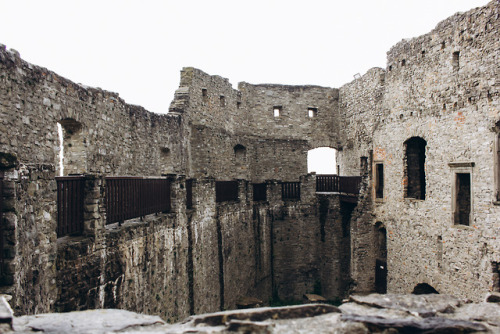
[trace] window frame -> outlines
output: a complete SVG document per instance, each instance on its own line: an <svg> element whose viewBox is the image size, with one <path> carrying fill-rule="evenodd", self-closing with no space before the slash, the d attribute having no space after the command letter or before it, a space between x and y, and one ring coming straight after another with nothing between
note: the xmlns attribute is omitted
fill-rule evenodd
<svg viewBox="0 0 500 334"><path fill-rule="evenodd" d="M426 200L427 190L426 160L428 143L425 139L419 136L414 136L407 139L404 143L404 180L405 178L404 187L404 198L412 200L419 200L423 201ZM408 158L408 147L410 143L412 146L415 141L415 146L419 141L423 146L423 151L420 153L423 154L423 163L424 164L420 165L421 155L418 156L419 160L418 165L419 172L424 174L419 176L420 180L417 182L420 182L420 196L417 197L413 192L410 195L408 190L411 189L410 184L410 180L417 176L412 176L409 169Z"/></svg>
<svg viewBox="0 0 500 334"><path fill-rule="evenodd" d="M451 169L451 210L451 223L453 227L471 227L474 220L474 196L473 169L476 163L472 162L453 162L448 164ZM457 206L458 192L459 190L457 186L458 178L458 174L470 174L470 209L469 216L468 225L458 223L456 218L457 212Z"/></svg>
<svg viewBox="0 0 500 334"><path fill-rule="evenodd" d="M384 169L384 165L383 161L375 161L374 164L374 192L375 200L379 202L383 202L384 200L384 190L385 180ZM378 166L381 166L382 170L382 177L380 177L379 170ZM378 196L380 184L382 185L381 190L381 196Z"/></svg>

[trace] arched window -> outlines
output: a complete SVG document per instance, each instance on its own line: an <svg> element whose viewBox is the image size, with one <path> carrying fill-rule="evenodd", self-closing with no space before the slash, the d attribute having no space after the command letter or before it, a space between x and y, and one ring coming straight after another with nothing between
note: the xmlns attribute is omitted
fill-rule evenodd
<svg viewBox="0 0 500 334"><path fill-rule="evenodd" d="M243 161L246 157L246 149L243 145L237 144L239 145L234 146L234 151L235 157L237 161Z"/></svg>
<svg viewBox="0 0 500 334"><path fill-rule="evenodd" d="M73 174L81 174L87 171L86 166L87 162L86 151L86 140L84 134L83 128L81 123L71 118L60 120L57 126L59 138L59 160L57 164L57 175L61 176Z"/></svg>
<svg viewBox="0 0 500 334"><path fill-rule="evenodd" d="M426 192L425 169L425 157L426 141L419 137L413 137L404 142L405 148L405 198L412 198L424 200Z"/></svg>

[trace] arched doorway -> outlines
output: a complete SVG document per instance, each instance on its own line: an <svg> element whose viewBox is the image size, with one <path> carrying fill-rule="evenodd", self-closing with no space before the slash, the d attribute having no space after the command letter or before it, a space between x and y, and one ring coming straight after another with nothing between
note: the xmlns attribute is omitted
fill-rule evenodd
<svg viewBox="0 0 500 334"><path fill-rule="evenodd" d="M418 295L423 294L439 294L439 293L435 288L430 285L426 283L418 283L414 288L412 292L412 294Z"/></svg>

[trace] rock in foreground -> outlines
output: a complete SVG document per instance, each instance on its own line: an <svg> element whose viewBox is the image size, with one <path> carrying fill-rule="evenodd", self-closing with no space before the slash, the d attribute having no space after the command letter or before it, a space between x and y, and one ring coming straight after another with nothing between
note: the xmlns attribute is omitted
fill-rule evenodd
<svg viewBox="0 0 500 334"><path fill-rule="evenodd" d="M325 304L309 304L276 308L268 307L220 312L189 317L184 322L175 324L166 324L160 317L144 315L122 310L96 310L55 314L24 316L13 319L13 333L30 333L36 331L46 333L137 333L299 333L371 333L375 332L396 333L500 333L500 304L490 302L477 304L467 303L452 296L440 295L387 295L372 294L365 296L351 296L348 302L343 304L339 308Z"/></svg>

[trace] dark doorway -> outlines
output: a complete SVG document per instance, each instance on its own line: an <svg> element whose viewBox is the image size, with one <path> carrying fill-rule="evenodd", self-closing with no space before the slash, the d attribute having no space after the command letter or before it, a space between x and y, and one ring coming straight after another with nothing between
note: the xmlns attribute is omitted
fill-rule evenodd
<svg viewBox="0 0 500 334"><path fill-rule="evenodd" d="M423 294L439 294L439 292L434 288L430 285L426 283L418 283L414 288L412 292L412 294L418 295Z"/></svg>
<svg viewBox="0 0 500 334"><path fill-rule="evenodd" d="M377 222L375 226L375 249L376 253L375 272L375 291L378 293L387 293L387 236L386 229L382 222Z"/></svg>
<svg viewBox="0 0 500 334"><path fill-rule="evenodd" d="M469 225L470 220L471 206L471 180L470 173L456 173L456 192L455 220L455 224L465 225Z"/></svg>
<svg viewBox="0 0 500 334"><path fill-rule="evenodd" d="M384 294L387 292L387 262L380 259L376 259L375 286L375 290L377 293Z"/></svg>

